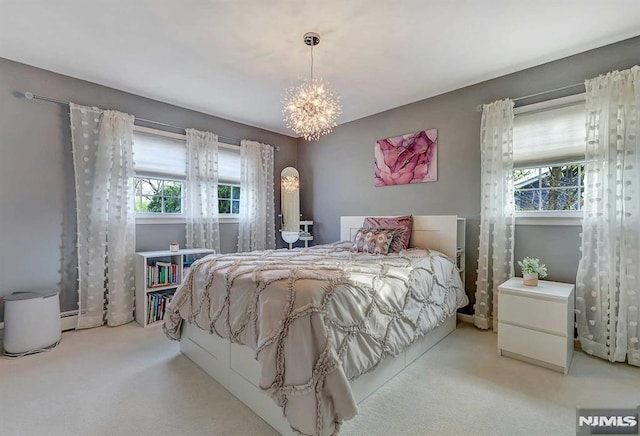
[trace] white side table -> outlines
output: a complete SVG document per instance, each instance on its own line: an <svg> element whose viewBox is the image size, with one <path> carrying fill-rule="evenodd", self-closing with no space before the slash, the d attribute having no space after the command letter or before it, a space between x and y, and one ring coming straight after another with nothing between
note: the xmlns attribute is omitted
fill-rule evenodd
<svg viewBox="0 0 640 436"><path fill-rule="evenodd" d="M571 362L573 351L574 302L574 285L540 280L538 286L524 286L522 278L513 277L498 287L498 344L499 354L542 366L567 374Z"/></svg>
<svg viewBox="0 0 640 436"><path fill-rule="evenodd" d="M313 225L313 221L311 220L302 220L301 222L300 220L301 231L303 231L306 235L299 238L302 241L304 241L305 248L309 246L309 241L313 241L313 236L309 231L309 227Z"/></svg>

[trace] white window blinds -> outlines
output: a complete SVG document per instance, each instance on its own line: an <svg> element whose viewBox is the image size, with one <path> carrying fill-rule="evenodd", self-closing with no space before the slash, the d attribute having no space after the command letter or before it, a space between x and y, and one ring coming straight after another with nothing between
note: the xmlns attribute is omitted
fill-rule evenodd
<svg viewBox="0 0 640 436"><path fill-rule="evenodd" d="M139 132L134 132L133 138L134 164L134 169L137 175L148 175L167 176L179 178L185 178L186 174L186 149L184 140L177 139L151 134Z"/></svg>
<svg viewBox="0 0 640 436"><path fill-rule="evenodd" d="M584 95L576 97L565 98L539 104L522 107L515 110L513 133L513 154L514 166L520 168L571 162L584 159L585 155L585 140L586 136L585 125L585 108Z"/></svg>
<svg viewBox="0 0 640 436"><path fill-rule="evenodd" d="M145 128L145 131L135 131L133 136L134 142L133 146L134 156L134 169L137 175L158 176L181 179L186 178L186 146L185 139L179 139L184 135L174 135L177 137L170 137L158 134L150 133ZM240 183L240 153L238 147L219 143L218 164L219 181L230 183Z"/></svg>
<svg viewBox="0 0 640 436"><path fill-rule="evenodd" d="M230 146L226 146L220 143L218 165L219 175L219 182L239 183L240 181L241 164L240 157L240 151L238 147Z"/></svg>

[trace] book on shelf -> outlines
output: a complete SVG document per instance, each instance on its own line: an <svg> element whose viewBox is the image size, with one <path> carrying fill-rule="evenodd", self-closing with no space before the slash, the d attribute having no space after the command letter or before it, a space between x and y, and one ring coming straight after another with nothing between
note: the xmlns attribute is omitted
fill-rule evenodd
<svg viewBox="0 0 640 436"><path fill-rule="evenodd" d="M183 262L182 270L182 274L183 280L187 275L190 270L192 265L195 261L197 259L189 259L189 260L185 258ZM193 255L189 257L194 257L194 255Z"/></svg>
<svg viewBox="0 0 640 436"><path fill-rule="evenodd" d="M147 321L148 324L163 320L167 308L173 297L174 292L173 288L168 290L150 292L147 295L148 314Z"/></svg>
<svg viewBox="0 0 640 436"><path fill-rule="evenodd" d="M172 284L178 284L179 280L178 273L178 265L168 262L157 261L157 262L147 265L147 287L150 288L162 286L166 286Z"/></svg>
<svg viewBox="0 0 640 436"><path fill-rule="evenodd" d="M212 254L213 253L195 253L193 254L185 255L182 266L182 280L185 279L192 266L192 264L201 259Z"/></svg>

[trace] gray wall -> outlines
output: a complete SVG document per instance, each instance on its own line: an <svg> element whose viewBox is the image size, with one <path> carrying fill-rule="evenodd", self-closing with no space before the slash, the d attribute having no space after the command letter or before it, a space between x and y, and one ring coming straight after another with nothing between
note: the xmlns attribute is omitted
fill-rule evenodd
<svg viewBox="0 0 640 436"><path fill-rule="evenodd" d="M629 68L640 61L640 37L632 39L427 99L342 125L316 142L301 141L297 155L303 189L313 194L302 199L302 208L314 219L317 242L321 244L339 239L339 216L344 215L431 214L453 214L467 218L466 265L467 293L472 297L475 288L480 208L480 162L479 135L481 114L476 110L476 105L507 97L514 98L577 83L615 69ZM373 146L376 140L431 128L438 128L438 182L375 188L373 177ZM528 255L540 257L549 266L549 280L574 282L578 262L579 227L517 226L515 259ZM545 100L561 95L546 95Z"/></svg>
<svg viewBox="0 0 640 436"><path fill-rule="evenodd" d="M544 280L549 280L568 283L575 283L576 274L580 257L579 251L581 226L541 226L517 225L515 233L515 259L520 260L527 256L541 259L548 269L548 277ZM515 263L516 274L521 275L521 268Z"/></svg>
<svg viewBox="0 0 640 436"><path fill-rule="evenodd" d="M186 238L185 225L181 224L147 224L143 225L136 225L136 251L166 250L171 242L178 242L181 248L186 246ZM238 223L220 223L220 249L221 253L228 253L237 251L238 233ZM283 242L277 239L276 243ZM279 245L284 247L284 242ZM279 228L277 223L275 227Z"/></svg>
<svg viewBox="0 0 640 436"><path fill-rule="evenodd" d="M60 105L27 101L17 93L28 90L43 96L132 113L138 117L215 132L229 137L253 139L282 147L276 154L275 175L288 165L299 167L301 175L301 210L306 219L314 219L315 243L333 242L339 238L339 216L351 214L455 214L467 218L467 288L470 295L474 287L480 205L479 116L475 105L506 97L518 97L579 82L614 69L628 68L640 60L640 37L623 42L404 106L343 125L317 142L307 143L274 133L159 102L0 58L0 238L2 250L0 257L0 297L18 289L61 289L63 310L76 309L74 263L75 205L71 151L70 147L68 109ZM439 180L434 183L376 188L373 184L373 145L376 139L437 127L439 136ZM542 258L549 266L551 280L573 281L578 261L579 227L518 226L516 233L516 258L530 255ZM184 245L184 225L137 225L137 250L164 249L174 239ZM237 224L221 224L221 247L223 252L233 251L237 238ZM276 210L279 210L279 184L276 184Z"/></svg>
<svg viewBox="0 0 640 436"><path fill-rule="evenodd" d="M280 151L276 152L274 173L278 175L285 166L297 166L297 139L174 106L0 58L0 245L0 297L16 290L61 289L62 311L77 309L75 265L75 203L68 108L61 105L28 101L20 93L26 91L60 100L127 112L139 117L176 125L211 131L229 137L255 140L280 147ZM177 241L185 245L184 225L136 225L137 251L167 249L169 241ZM236 251L238 224L221 224L221 252ZM280 192L276 183L276 211L279 211ZM0 322L3 312L0 306Z"/></svg>

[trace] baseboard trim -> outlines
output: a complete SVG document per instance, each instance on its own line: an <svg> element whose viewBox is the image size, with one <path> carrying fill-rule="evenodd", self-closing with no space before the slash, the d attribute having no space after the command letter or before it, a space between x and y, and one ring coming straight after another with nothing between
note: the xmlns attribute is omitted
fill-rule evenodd
<svg viewBox="0 0 640 436"><path fill-rule="evenodd" d="M472 324L474 323L474 316L469 314L459 313L457 315L457 320L461 322Z"/></svg>

